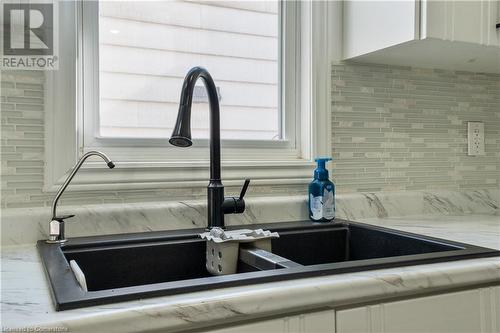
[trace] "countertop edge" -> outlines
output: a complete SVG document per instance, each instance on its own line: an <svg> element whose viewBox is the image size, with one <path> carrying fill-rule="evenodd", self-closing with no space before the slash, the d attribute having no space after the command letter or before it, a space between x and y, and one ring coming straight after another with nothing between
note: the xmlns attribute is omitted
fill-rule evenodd
<svg viewBox="0 0 500 333"><path fill-rule="evenodd" d="M133 332L166 329L177 331L200 328L218 324L227 324L244 319L264 317L317 308L346 306L375 301L384 301L400 297L406 297L489 284L500 285L500 258L496 257L407 267L304 279L292 281L262 284L258 290L250 291L243 288L230 288L211 291L211 295L205 295L182 301L171 302L167 299L160 303L107 311L98 314L84 315L73 319L43 323L42 327L66 327L72 332L92 331L97 333L104 328L106 332Z"/></svg>

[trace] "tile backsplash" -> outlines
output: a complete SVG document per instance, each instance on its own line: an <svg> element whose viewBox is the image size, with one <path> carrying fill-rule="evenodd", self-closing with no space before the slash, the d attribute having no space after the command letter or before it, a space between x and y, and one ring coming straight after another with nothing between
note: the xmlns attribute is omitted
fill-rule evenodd
<svg viewBox="0 0 500 333"><path fill-rule="evenodd" d="M333 173L339 192L366 192L392 190L420 190L441 189L458 190L480 188L498 188L500 183L500 75L366 64L340 64L332 66L332 154L334 158ZM485 123L486 155L474 157L467 156L467 121L481 121Z"/></svg>
<svg viewBox="0 0 500 333"><path fill-rule="evenodd" d="M1 80L1 178L2 208L12 205L17 207L25 205L30 206L37 204L31 198L42 195L44 164L44 94L45 74L40 71L2 71Z"/></svg>
<svg viewBox="0 0 500 333"><path fill-rule="evenodd" d="M332 154L334 158L333 176L339 193L374 191L448 189L452 190L498 188L500 169L500 75L480 74L376 65L343 65L332 66ZM42 71L2 71L1 108L2 130L1 155L2 208L49 206L54 195L43 193L44 144L45 93L45 79ZM194 199L203 198L206 192L204 188L182 188L135 191L67 192L61 201L62 205L139 202ZM486 156L468 157L466 153L466 121L484 121L486 134ZM250 189L254 195L307 194L305 185L288 186L254 186ZM240 191L236 188L228 188L228 193Z"/></svg>

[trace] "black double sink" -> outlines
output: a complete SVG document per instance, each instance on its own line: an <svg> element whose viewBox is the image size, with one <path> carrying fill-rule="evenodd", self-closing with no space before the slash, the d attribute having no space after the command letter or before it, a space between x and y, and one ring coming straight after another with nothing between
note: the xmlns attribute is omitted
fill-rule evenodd
<svg viewBox="0 0 500 333"><path fill-rule="evenodd" d="M333 223L314 224L310 222L266 224L254 227L278 232L280 237L271 240L271 257L284 258L289 265L258 265L248 261L239 260L237 274L211 276L205 268L206 243L197 235L205 230L199 229L74 238L62 246L39 241L37 245L49 281L56 310L63 310L143 298L176 294L226 287L377 269L500 255L500 251L348 221L337 220ZM69 265L71 259L76 262L85 275L87 291L82 289ZM247 225L227 229L249 228Z"/></svg>

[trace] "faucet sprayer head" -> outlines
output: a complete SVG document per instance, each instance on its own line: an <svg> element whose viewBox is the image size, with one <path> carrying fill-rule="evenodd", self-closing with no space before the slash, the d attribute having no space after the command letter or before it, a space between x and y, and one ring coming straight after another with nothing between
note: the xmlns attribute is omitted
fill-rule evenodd
<svg viewBox="0 0 500 333"><path fill-rule="evenodd" d="M191 103L187 104L181 104L179 107L178 115L175 127L169 140L169 143L175 146L180 147L188 147L192 145L190 122L191 110Z"/></svg>
<svg viewBox="0 0 500 333"><path fill-rule="evenodd" d="M175 146L180 147L188 147L192 145L192 140L186 137L172 137L169 139L169 143Z"/></svg>

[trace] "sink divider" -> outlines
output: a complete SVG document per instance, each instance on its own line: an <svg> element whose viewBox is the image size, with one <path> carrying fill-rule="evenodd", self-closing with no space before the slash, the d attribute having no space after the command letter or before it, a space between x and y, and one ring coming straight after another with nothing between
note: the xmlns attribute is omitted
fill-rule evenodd
<svg viewBox="0 0 500 333"><path fill-rule="evenodd" d="M260 270L267 270L283 268L291 268L300 267L304 265L298 263L272 253L263 249L255 247L251 245L247 246L245 245L241 245L239 251L239 260L251 266Z"/></svg>

